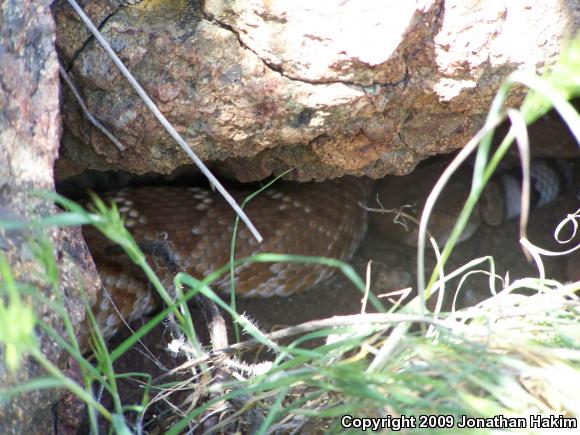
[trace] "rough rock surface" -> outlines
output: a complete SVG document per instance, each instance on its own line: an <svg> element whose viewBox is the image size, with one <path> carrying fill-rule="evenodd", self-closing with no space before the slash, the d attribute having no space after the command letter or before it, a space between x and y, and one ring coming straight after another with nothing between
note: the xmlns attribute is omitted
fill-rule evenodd
<svg viewBox="0 0 580 435"><path fill-rule="evenodd" d="M60 123L58 89L59 85L57 58L54 45L55 27L50 15L49 2L22 0L8 0L0 9L0 220L25 221L55 213L55 205L32 194L32 189L54 190L53 165L57 155L60 136ZM45 271L34 257L30 242L42 238L51 242L60 274L60 288L64 293L73 326L78 327L84 318L84 309L79 297L79 275L90 299L96 290L93 286L99 282L79 230L7 231L0 229L0 255L7 257L15 280L38 287L48 299L54 301L56 296L45 278ZM9 402L0 402L0 433L50 433L55 426L52 405L61 393L54 390L41 390L18 396ZM4 349L0 347L0 388L7 388L22 384L36 376L45 375L36 362L26 359L17 373L8 372L4 364ZM66 354L52 341L38 332L41 351L47 358L61 367L66 367ZM61 320L48 307L35 302L34 306L38 319L62 332Z"/></svg>
<svg viewBox="0 0 580 435"><path fill-rule="evenodd" d="M222 0L164 2L145 0L133 5L121 5L120 1L103 0L80 2L107 40L175 127L203 160L219 162L218 166L241 180L255 180L296 166L290 177L302 180L326 178L348 174L378 177L387 174L405 174L425 157L461 147L482 124L487 108L502 80L517 67L540 72L555 61L565 38L580 26L580 3L574 0L551 2L532 0L527 2L442 0L373 2L351 0L332 6L326 2L238 0L234 2ZM151 171L167 173L188 160L161 127L75 15L62 0L54 5L60 53L90 110L128 148L122 153L87 122L67 92L64 107L65 134L64 154L72 163L66 167L115 168L137 173ZM515 88L508 103L519 104L525 89Z"/></svg>

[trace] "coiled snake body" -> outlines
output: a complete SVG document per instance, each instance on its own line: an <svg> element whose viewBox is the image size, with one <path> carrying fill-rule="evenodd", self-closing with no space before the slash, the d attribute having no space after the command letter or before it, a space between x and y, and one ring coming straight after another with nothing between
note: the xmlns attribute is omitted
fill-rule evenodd
<svg viewBox="0 0 580 435"><path fill-rule="evenodd" d="M347 177L322 183L285 183L268 190L247 204L245 210L265 238L259 246L246 228L240 225L236 245L236 259L262 252L280 253L350 259L366 231L366 211L357 203L367 201L370 183ZM201 188L158 187L119 190L104 197L117 203L119 210L126 218L125 224L137 241L170 241L173 252L184 269L195 277L202 278L229 261L231 239L235 218L234 213L218 194ZM114 255L106 248L112 244L93 228L86 227L83 233L108 293L101 292L94 308L98 323L106 337L114 333L120 325L119 314L128 321L139 317L155 306L155 299L143 274L123 255ZM254 263L236 267L236 293L245 296L283 296L312 287L330 277L332 269L323 266L291 263ZM152 257L149 262L169 289L174 276ZM229 276L225 276L212 284L212 288L222 294L229 290ZM230 192L240 202L252 192L239 190Z"/></svg>
<svg viewBox="0 0 580 435"><path fill-rule="evenodd" d="M264 237L264 242L259 246L245 227L239 227L236 244L236 259L262 252L268 252L327 257L349 261L366 231L367 212L360 204L366 202L372 190L372 182L349 177L320 183L285 183L276 185L249 202L245 210ZM115 201L126 219L125 224L137 241L168 241L175 256L184 269L197 278L202 278L229 261L231 239L235 215L218 194L201 188L145 187L133 189L123 189L106 195L103 199ZM93 228L86 227L83 233L108 293L102 291L94 307L98 322L105 336L114 335L121 323L119 315L128 321L139 317L156 307L155 298L145 277L125 256L111 253L107 248L111 244ZM256 263L237 266L236 271L236 292L243 296L283 296L310 288L329 278L333 270L324 266L289 263ZM519 196L509 197L514 176L504 174L493 181L487 195L464 232L464 240L474 233L481 220L494 226L516 214L513 203L519 201ZM399 207L425 198L435 181L439 171L428 172L405 188L397 180L379 184L376 193L384 208ZM444 242L470 188L466 178L452 182L436 210L430 229L440 243ZM541 205L556 197L562 186L561 174L545 165L535 165L534 185L539 194ZM372 218L378 229L390 238L412 245L416 237L415 231L406 232L401 226L392 223L394 217L379 215ZM148 258L165 285L171 287L173 275L153 258ZM229 289L229 276L224 276L211 285L217 291L225 294ZM239 190L231 192L239 202L252 192Z"/></svg>

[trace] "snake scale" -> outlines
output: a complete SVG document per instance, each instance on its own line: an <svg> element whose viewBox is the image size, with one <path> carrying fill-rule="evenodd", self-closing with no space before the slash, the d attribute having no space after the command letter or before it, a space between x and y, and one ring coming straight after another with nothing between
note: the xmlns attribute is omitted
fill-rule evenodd
<svg viewBox="0 0 580 435"><path fill-rule="evenodd" d="M369 184L349 177L321 183L283 183L265 192L247 204L245 211L264 237L264 242L259 245L246 228L241 226L238 232L236 246L236 257L240 258L261 252L284 253L350 259L366 231L366 211L358 205L359 201L365 202L369 191ZM230 246L235 217L234 213L217 192L200 188L160 187L146 187L135 189L124 189L105 195L103 199L115 201L126 219L125 224L137 241L168 240L172 246L172 251L183 268L195 277L202 278L229 261ZM145 278L124 255L114 255L106 250L110 243L92 227L85 227L83 233L107 292L100 292L94 310L104 335L110 337L120 326L119 314L128 321L140 317L155 306L155 298ZM312 287L330 277L332 269L323 266L291 263L256 263L236 267L236 292L244 296L281 296ZM167 288L171 287L173 275L153 258L148 258ZM229 276L225 276L213 283L212 288L223 294L229 290ZM248 190L231 190L232 196L241 203L252 191ZM110 295L116 308L111 305Z"/></svg>
<svg viewBox="0 0 580 435"><path fill-rule="evenodd" d="M264 242L259 246L246 228L241 226L237 234L236 257L241 258L261 252L268 252L327 257L349 261L366 232L368 212L360 205L375 197L387 209L414 203L417 214L441 171L429 169L405 185L405 177L391 177L389 181L378 183L374 190L372 182L349 177L318 183L280 183L256 197L246 207L245 211L264 237ZM234 213L216 192L197 187L143 187L122 189L104 195L103 200L115 202L125 219L125 224L137 241L167 241L181 266L195 277L202 278L229 261L231 237L234 226ZM138 318L156 308L156 299L144 275L123 254L110 252L110 243L92 227L84 227L83 233L107 292L101 292L93 308L104 335L109 338L120 328L122 316L127 322ZM334 270L320 265L289 263L255 263L236 266L236 293L245 296L284 296L313 287L330 277ZM482 221L493 226L519 214L519 175L505 173L494 178L464 233L463 240L472 235ZM449 185L432 218L430 229L440 243L444 242L468 193L469 183L459 174ZM564 185L562 172L543 161L533 164L533 188L536 205L543 205L556 197ZM373 214L372 223L389 238L412 245L416 237L416 230L406 231L389 216ZM171 287L173 275L151 255L148 259L166 286ZM229 276L223 276L211 286L221 294L229 292ZM241 203L252 191L236 190L230 193Z"/></svg>

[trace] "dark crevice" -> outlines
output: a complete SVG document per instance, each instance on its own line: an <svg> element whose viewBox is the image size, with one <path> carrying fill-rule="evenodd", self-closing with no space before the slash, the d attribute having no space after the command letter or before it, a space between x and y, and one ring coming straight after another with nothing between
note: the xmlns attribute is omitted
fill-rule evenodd
<svg viewBox="0 0 580 435"><path fill-rule="evenodd" d="M82 45L73 55L70 62L70 65L66 66L67 73L70 72L78 57L85 49L95 38L93 34L87 29L89 35ZM98 24L93 23L100 32L110 19L117 14L117 12L122 8L118 7L109 14ZM84 25L82 21L79 16L79 21Z"/></svg>
<svg viewBox="0 0 580 435"><path fill-rule="evenodd" d="M407 85L409 81L410 75L409 66L408 68L408 64L405 60L405 73L403 78L401 81L402 84L403 82L403 90L404 92L407 88Z"/></svg>
<svg viewBox="0 0 580 435"><path fill-rule="evenodd" d="M403 136L400 131L397 131L397 136L398 136L400 141L404 144L407 149L412 149L406 141L405 141Z"/></svg>

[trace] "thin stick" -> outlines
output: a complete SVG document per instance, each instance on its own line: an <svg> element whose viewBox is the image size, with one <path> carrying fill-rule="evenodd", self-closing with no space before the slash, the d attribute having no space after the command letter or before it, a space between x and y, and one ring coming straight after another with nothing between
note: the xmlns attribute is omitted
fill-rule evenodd
<svg viewBox="0 0 580 435"><path fill-rule="evenodd" d="M61 64L59 62L59 68L61 76L65 82L68 86L88 121L96 128L102 132L110 141L114 143L117 148L121 151L125 151L125 146L97 119L93 116L84 102L82 97L78 91L76 87Z"/></svg>
<svg viewBox="0 0 580 435"><path fill-rule="evenodd" d="M244 222L255 238L260 244L264 239L247 216L233 198L199 158L195 154L189 147L179 134L162 113L129 71L88 17L74 0L67 0L68 2L94 36L108 53L114 63L144 102L149 109L167 131L196 165L211 183L219 192L240 217Z"/></svg>

